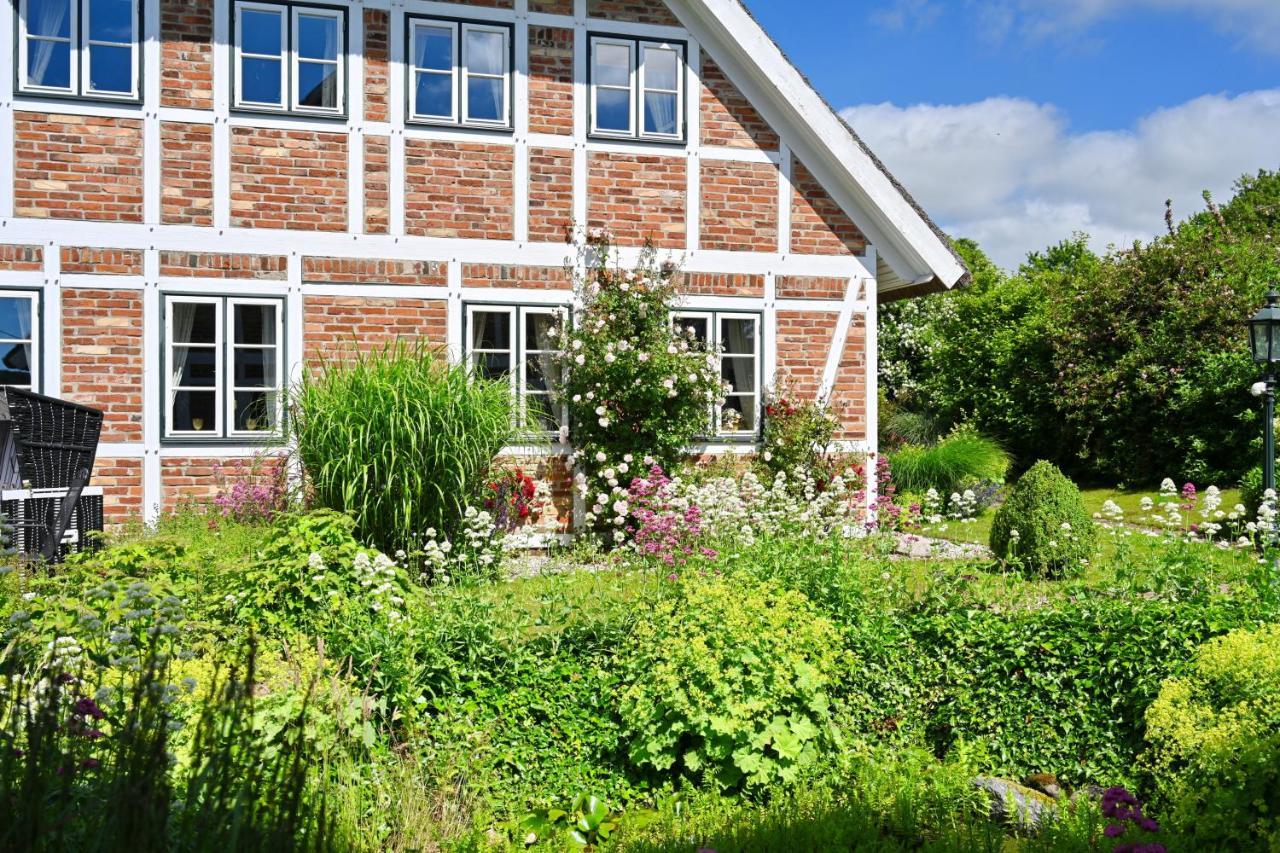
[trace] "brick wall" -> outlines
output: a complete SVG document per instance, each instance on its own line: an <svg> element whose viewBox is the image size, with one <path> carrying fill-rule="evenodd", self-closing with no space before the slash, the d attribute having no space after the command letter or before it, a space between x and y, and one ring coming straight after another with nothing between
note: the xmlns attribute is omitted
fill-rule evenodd
<svg viewBox="0 0 1280 853"><path fill-rule="evenodd" d="M534 13L539 13L569 15L573 15L573 0L529 0L528 5L529 12Z"/></svg>
<svg viewBox="0 0 1280 853"><path fill-rule="evenodd" d="M114 442L141 441L143 437L143 407L142 394L143 372L143 293L138 290L66 288L62 294L62 393L72 400L105 410L102 441Z"/></svg>
<svg viewBox="0 0 1280 853"><path fill-rule="evenodd" d="M589 155L588 196L588 227L609 229L620 246L640 246L649 238L660 248L684 248L686 243L687 160L683 157L647 156L594 152Z"/></svg>
<svg viewBox="0 0 1280 853"><path fill-rule="evenodd" d="M171 251L160 251L160 275L174 277L201 277L231 279L250 279L283 280L287 279L287 260L285 256Z"/></svg>
<svg viewBox="0 0 1280 853"><path fill-rule="evenodd" d="M778 276L775 281L776 296L781 299L808 299L841 300L845 298L848 283L848 279L836 277L795 276Z"/></svg>
<svg viewBox="0 0 1280 853"><path fill-rule="evenodd" d="M441 237L514 240L514 196L513 175L514 155L512 146L475 143L450 143L411 139L406 141L406 158L405 228L408 234Z"/></svg>
<svg viewBox="0 0 1280 853"><path fill-rule="evenodd" d="M0 269L11 271L26 271L39 272L43 270L43 252L42 247L34 245L6 245L0 244Z"/></svg>
<svg viewBox="0 0 1280 853"><path fill-rule="evenodd" d="M20 217L127 222L142 222L142 124L141 120L15 112L14 195L15 215Z"/></svg>
<svg viewBox="0 0 1280 853"><path fill-rule="evenodd" d="M764 276L756 274L694 272L682 274L677 284L678 290L681 294L727 296L762 297L764 293Z"/></svg>
<svg viewBox="0 0 1280 853"><path fill-rule="evenodd" d="M598 18L608 18L614 20L673 26L679 26L679 22L661 0L587 0L587 16Z"/></svg>
<svg viewBox="0 0 1280 853"><path fill-rule="evenodd" d="M567 289L572 287L572 282L566 270L562 267L517 266L513 265L483 264L464 264L462 270L462 282L465 287L490 287L521 288L535 290L558 289Z"/></svg>
<svg viewBox="0 0 1280 853"><path fill-rule="evenodd" d="M550 500L543 508L540 516L528 524L525 529L536 532L555 534L570 532L572 528L573 506L573 476L564 457L545 457L501 456L494 461L496 471L518 468L539 483L544 483L550 488Z"/></svg>
<svg viewBox="0 0 1280 853"><path fill-rule="evenodd" d="M161 122L161 221L167 224L183 224L209 226L213 225L213 129L211 125L170 122Z"/></svg>
<svg viewBox="0 0 1280 853"><path fill-rule="evenodd" d="M284 463L283 458L268 451L256 455L236 458L214 458L194 456L161 458L161 507L166 511L173 511L185 504L206 502L237 481L257 482L272 476L276 467Z"/></svg>
<svg viewBox="0 0 1280 853"><path fill-rule="evenodd" d="M779 311L776 332L777 368L781 376L794 382L801 399L815 399L819 391L838 320L840 315L830 312L813 312Z"/></svg>
<svg viewBox="0 0 1280 853"><path fill-rule="evenodd" d="M845 347L842 353L832 390L832 400L841 410L841 428L836 437L849 440L864 440L868 437L867 422L867 396L866 315L853 315Z"/></svg>
<svg viewBox="0 0 1280 853"><path fill-rule="evenodd" d="M791 239L791 251L796 254L825 255L861 255L865 252L866 240L857 227L799 160L793 158L793 193Z"/></svg>
<svg viewBox="0 0 1280 853"><path fill-rule="evenodd" d="M571 234L573 225L573 151L542 148L530 148L529 153L529 215L528 228L529 240L537 242L565 242Z"/></svg>
<svg viewBox="0 0 1280 853"><path fill-rule="evenodd" d="M704 53L701 70L702 94L700 104L701 142L707 145L748 148L757 148L774 151L779 149L779 137L737 88L729 81L721 68Z"/></svg>
<svg viewBox="0 0 1280 853"><path fill-rule="evenodd" d="M776 252L778 247L778 170L773 164L704 160L701 164L701 195L700 236L701 248L710 250Z"/></svg>
<svg viewBox="0 0 1280 853"><path fill-rule="evenodd" d="M60 270L64 274L137 275L142 275L142 250L81 247L62 247L60 254Z"/></svg>
<svg viewBox="0 0 1280 853"><path fill-rule="evenodd" d="M332 283L417 285L442 286L447 285L447 268L444 262L403 259L365 259L304 256L302 262L302 272L303 280L310 283Z"/></svg>
<svg viewBox="0 0 1280 853"><path fill-rule="evenodd" d="M389 230L389 137L380 135L368 135L364 140L365 196L364 202L365 232L372 234L386 234Z"/></svg>
<svg viewBox="0 0 1280 853"><path fill-rule="evenodd" d="M380 9L365 9L363 21L365 34L364 57L364 78L365 118L369 121L386 121L389 116L388 98L389 94L389 30L390 12Z"/></svg>
<svg viewBox="0 0 1280 853"><path fill-rule="evenodd" d="M573 29L533 26L529 30L528 120L530 132L565 135L572 135L574 123L573 110L573 60L574 34Z"/></svg>
<svg viewBox="0 0 1280 853"><path fill-rule="evenodd" d="M139 519L143 510L143 471L142 460L137 458L96 458L90 485L101 487L104 493L104 521L109 524L121 524Z"/></svg>
<svg viewBox="0 0 1280 853"><path fill-rule="evenodd" d="M306 339L306 358L312 361L339 358L354 347L366 352L397 338L412 339L425 338L433 345L445 346L446 340L446 302L442 300L427 300L411 298L385 298L307 295L304 299L304 332Z"/></svg>
<svg viewBox="0 0 1280 853"><path fill-rule="evenodd" d="M317 231L341 231L346 229L348 183L347 134L236 127L231 130L231 222L232 226Z"/></svg>
<svg viewBox="0 0 1280 853"><path fill-rule="evenodd" d="M166 106L195 109L213 109L213 71L212 67L213 3L209 0L161 0L160 12L161 42L161 103Z"/></svg>

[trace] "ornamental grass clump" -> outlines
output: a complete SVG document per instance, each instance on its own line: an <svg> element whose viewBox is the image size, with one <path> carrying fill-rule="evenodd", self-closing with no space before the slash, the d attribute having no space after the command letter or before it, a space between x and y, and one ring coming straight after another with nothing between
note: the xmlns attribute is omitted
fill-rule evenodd
<svg viewBox="0 0 1280 853"><path fill-rule="evenodd" d="M659 775L715 784L726 790L743 789L761 791L772 785L794 783L835 740L829 694L846 662L837 629L801 594L769 583L743 585L743 580L693 574L673 582L668 594L643 613L617 656L622 687L619 710L628 757L636 768Z"/></svg>
<svg viewBox="0 0 1280 853"><path fill-rule="evenodd" d="M932 445L906 445L890 454L890 463L895 481L900 489L914 493L923 493L932 488L945 495L982 482L1003 482L1010 466L1010 457L999 444L969 426L961 425Z"/></svg>
<svg viewBox="0 0 1280 853"><path fill-rule="evenodd" d="M293 429L314 504L351 514L358 538L386 553L419 551L425 531L432 527L451 537L458 532L466 507L482 493L493 458L512 436L510 384L471 376L464 366L451 366L421 339L410 344L400 340L368 353L354 353L342 361L322 362L316 375L305 374L293 398Z"/></svg>
<svg viewBox="0 0 1280 853"><path fill-rule="evenodd" d="M1094 555L1097 545L1096 528L1078 489L1057 467L1045 461L1034 464L1015 484L1007 500L997 511L993 520L990 538L991 548L999 559L1019 566L1028 573L1048 577L1058 577L1079 568Z"/></svg>

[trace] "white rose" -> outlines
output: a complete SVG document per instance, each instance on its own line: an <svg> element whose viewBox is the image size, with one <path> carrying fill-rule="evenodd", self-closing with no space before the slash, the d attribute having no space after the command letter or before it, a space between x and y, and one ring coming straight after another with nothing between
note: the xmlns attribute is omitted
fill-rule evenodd
<svg viewBox="0 0 1280 853"><path fill-rule="evenodd" d="M647 362L651 356L646 352L640 352L637 359L641 362Z"/></svg>
<svg viewBox="0 0 1280 853"><path fill-rule="evenodd" d="M582 345L582 341L579 339L574 339L572 342L572 347L575 351L581 349Z"/></svg>
<svg viewBox="0 0 1280 853"><path fill-rule="evenodd" d="M578 354L575 358L575 365L581 366L585 364L585 359L582 354Z"/></svg>

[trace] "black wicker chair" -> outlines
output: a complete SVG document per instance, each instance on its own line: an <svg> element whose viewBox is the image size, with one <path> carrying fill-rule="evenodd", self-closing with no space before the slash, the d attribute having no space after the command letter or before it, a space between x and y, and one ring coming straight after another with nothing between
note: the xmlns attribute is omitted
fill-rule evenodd
<svg viewBox="0 0 1280 853"><path fill-rule="evenodd" d="M38 554L50 562L59 562L63 555L63 539L74 515L79 510L78 528L94 527L86 515L97 514L97 529L101 529L101 500L93 508L81 506L81 496L91 477L103 421L103 413L96 409L20 389L0 388L0 487L7 489L30 489L34 495L10 519L18 549L32 556Z"/></svg>

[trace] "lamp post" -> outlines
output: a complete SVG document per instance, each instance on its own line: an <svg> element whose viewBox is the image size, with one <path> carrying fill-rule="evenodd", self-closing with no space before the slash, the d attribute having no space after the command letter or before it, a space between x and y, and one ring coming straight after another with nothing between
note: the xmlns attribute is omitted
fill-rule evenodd
<svg viewBox="0 0 1280 853"><path fill-rule="evenodd" d="M1267 304L1254 315L1249 322L1250 341L1253 358L1264 370L1262 395L1264 399L1264 435L1263 490L1275 490L1275 442L1274 429L1276 394L1276 366L1280 361L1280 293L1273 289L1267 293Z"/></svg>

